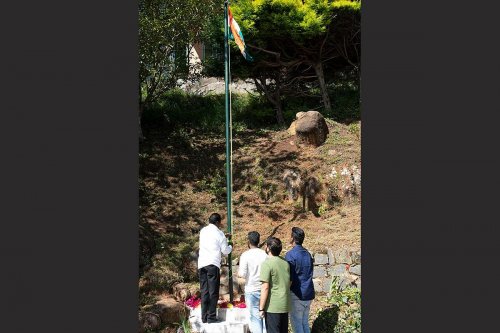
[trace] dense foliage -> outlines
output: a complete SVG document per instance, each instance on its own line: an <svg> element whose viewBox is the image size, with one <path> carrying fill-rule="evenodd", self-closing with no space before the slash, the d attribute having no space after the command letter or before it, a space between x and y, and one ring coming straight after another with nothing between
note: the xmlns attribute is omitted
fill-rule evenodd
<svg viewBox="0 0 500 333"><path fill-rule="evenodd" d="M201 33L207 23L221 10L221 6L217 0L139 0L139 73L141 88L141 103L148 103L178 84L179 79L186 80L190 78L190 65L188 59L188 54L194 43L201 40Z"/></svg>
<svg viewBox="0 0 500 333"><path fill-rule="evenodd" d="M249 63L241 58L234 47L232 58L232 74L237 77L252 79L259 90L275 108L277 121L283 125L284 121L282 100L290 95L305 96L320 93L324 110L328 113L332 111L332 102L328 93L328 87L338 72L353 73L354 80L359 80L360 60L360 1L304 0L241 0L231 5L234 16L242 28L250 52L256 61ZM221 24L212 24L211 42L221 45ZM210 67L210 60L206 63Z"/></svg>

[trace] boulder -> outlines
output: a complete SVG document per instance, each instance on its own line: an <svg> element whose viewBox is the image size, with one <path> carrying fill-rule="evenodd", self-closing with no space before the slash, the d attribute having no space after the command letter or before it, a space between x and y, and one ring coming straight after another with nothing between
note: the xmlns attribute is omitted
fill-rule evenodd
<svg viewBox="0 0 500 333"><path fill-rule="evenodd" d="M185 313L186 309L183 303L176 300L172 297L168 296L169 297L162 297L156 304L148 306L143 308L144 312L156 315L161 319L161 324L172 324L179 323L182 317Z"/></svg>
<svg viewBox="0 0 500 333"><path fill-rule="evenodd" d="M158 330L161 326L161 320L159 315L155 313L143 311L139 311L139 333L144 333L150 331L154 331Z"/></svg>
<svg viewBox="0 0 500 333"><path fill-rule="evenodd" d="M297 119L295 122L295 131L297 138L297 142L302 144L306 144L315 146L319 146L324 143L326 139L329 132L328 127L324 118L319 112L315 111L308 111L303 113L299 112L297 115Z"/></svg>
<svg viewBox="0 0 500 333"><path fill-rule="evenodd" d="M296 113L296 120L292 122L288 130L288 133L293 136L294 135L296 135L296 126L297 120L304 116L305 114L305 112L300 112Z"/></svg>
<svg viewBox="0 0 500 333"><path fill-rule="evenodd" d="M174 297L179 301L183 302L189 298L189 297L194 296L199 297L200 295L199 285L198 284L178 283L172 287Z"/></svg>

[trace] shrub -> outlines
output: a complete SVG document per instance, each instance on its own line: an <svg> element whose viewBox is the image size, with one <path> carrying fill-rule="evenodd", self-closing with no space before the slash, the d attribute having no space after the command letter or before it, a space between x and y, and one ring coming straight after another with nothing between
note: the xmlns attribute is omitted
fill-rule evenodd
<svg viewBox="0 0 500 333"><path fill-rule="evenodd" d="M339 333L361 333L361 290L355 287L349 286L341 290L338 278L333 278L328 301L331 305L321 310L316 320L313 322L312 333L328 332Z"/></svg>
<svg viewBox="0 0 500 333"><path fill-rule="evenodd" d="M196 242L196 237L187 237L168 232L167 234L159 235L155 238L155 254L151 259L151 266L146 270L142 276L143 284L141 291L146 293L151 291L156 292L169 291L175 283L193 281L197 279L196 267L191 264L192 259L190 254L193 249Z"/></svg>
<svg viewBox="0 0 500 333"><path fill-rule="evenodd" d="M202 96L189 94L179 89L172 89L164 94L153 104L144 109L141 120L144 129L153 128L187 126L193 128L198 128L208 131L224 132L225 116L225 94L211 94ZM335 79L329 86L329 94L332 99L332 112L325 112L321 101L315 88L311 88L311 94L307 96L287 96L282 99L284 117L287 124L294 120L297 112L312 110L317 110L321 112L327 117L340 121L354 121L360 119L360 97L357 79L340 77ZM237 130L265 128L271 128L277 124L274 108L263 96L252 94L239 94L233 93L231 97L233 124L240 124L232 129Z"/></svg>
<svg viewBox="0 0 500 333"><path fill-rule="evenodd" d="M156 128L164 126L171 126L178 125L199 128L209 131L214 131L223 132L225 129L225 97L223 94L219 95L207 95L203 96L195 95L191 95L179 89L173 89L165 94L154 104L145 109L142 118L142 123L145 128ZM246 128L256 128L265 127L275 122L274 112L262 96L247 94L232 94L232 116L233 124L238 124L238 126L234 126L232 130L243 130Z"/></svg>
<svg viewBox="0 0 500 333"><path fill-rule="evenodd" d="M210 177L203 178L198 185L198 190L202 191L206 191L213 195L218 202L224 202L226 194L226 180L225 176L223 172L217 172L214 176Z"/></svg>

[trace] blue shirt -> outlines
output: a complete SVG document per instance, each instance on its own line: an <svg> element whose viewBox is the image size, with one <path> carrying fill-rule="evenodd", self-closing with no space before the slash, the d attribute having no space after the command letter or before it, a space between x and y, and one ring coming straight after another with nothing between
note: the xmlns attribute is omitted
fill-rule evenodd
<svg viewBox="0 0 500 333"><path fill-rule="evenodd" d="M313 260L311 255L305 248L300 245L295 245L285 256L285 260L289 262L290 266L290 278L292 282L290 289L299 299L305 301L314 299L315 295L313 281L312 282L313 270Z"/></svg>

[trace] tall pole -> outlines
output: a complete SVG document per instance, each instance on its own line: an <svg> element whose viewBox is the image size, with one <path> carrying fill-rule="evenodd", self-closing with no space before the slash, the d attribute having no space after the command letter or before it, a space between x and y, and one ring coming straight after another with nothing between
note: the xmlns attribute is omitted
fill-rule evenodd
<svg viewBox="0 0 500 333"><path fill-rule="evenodd" d="M229 72L229 47L228 38L229 34L228 19L228 0L225 0L224 5L224 19L225 25L224 36L225 70L225 116L226 120L225 125L226 147L226 177L227 199L227 229L228 233L232 233L232 213L231 209L232 199L232 182L231 178L232 174L231 156L230 129L231 124L230 121L230 104L229 85L230 81ZM228 265L229 263L228 272L230 302L233 302L233 286L232 263L232 258L231 253L228 256Z"/></svg>

